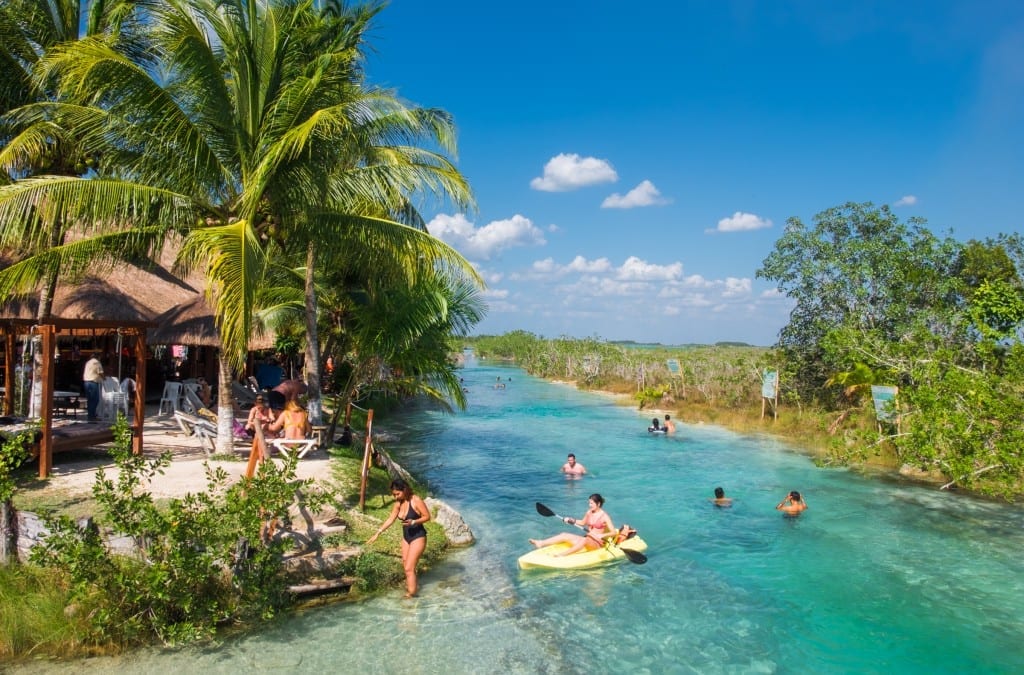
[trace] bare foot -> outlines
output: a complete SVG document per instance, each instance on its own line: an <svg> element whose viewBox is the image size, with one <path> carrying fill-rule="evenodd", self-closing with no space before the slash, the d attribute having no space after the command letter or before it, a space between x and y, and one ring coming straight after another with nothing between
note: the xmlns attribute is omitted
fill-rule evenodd
<svg viewBox="0 0 1024 675"><path fill-rule="evenodd" d="M402 597L405 599L412 599L416 597L416 593L408 593L408 592Z"/></svg>
<svg viewBox="0 0 1024 675"><path fill-rule="evenodd" d="M536 549L541 547L539 541L534 539L528 539L529 543L533 545Z"/></svg>

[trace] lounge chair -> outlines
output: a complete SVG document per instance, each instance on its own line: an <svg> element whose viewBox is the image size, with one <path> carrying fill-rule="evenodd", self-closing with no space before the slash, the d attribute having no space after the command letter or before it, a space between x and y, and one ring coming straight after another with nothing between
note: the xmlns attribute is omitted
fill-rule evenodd
<svg viewBox="0 0 1024 675"><path fill-rule="evenodd" d="M198 437L205 443L207 454L212 454L216 448L217 428L215 424L207 419L189 414L181 411L174 411L174 416L179 426L186 435Z"/></svg>
<svg viewBox="0 0 1024 675"><path fill-rule="evenodd" d="M275 438L267 442L277 449L283 456L290 457L292 452L296 453L299 459L303 458L309 451L316 448L318 444L316 438L296 439Z"/></svg>

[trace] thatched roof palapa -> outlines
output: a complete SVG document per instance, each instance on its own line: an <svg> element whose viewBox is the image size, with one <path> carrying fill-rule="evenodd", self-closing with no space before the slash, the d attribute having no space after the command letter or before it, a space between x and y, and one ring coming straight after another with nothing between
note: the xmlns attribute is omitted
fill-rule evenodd
<svg viewBox="0 0 1024 675"><path fill-rule="evenodd" d="M191 299L168 310L154 319L155 327L149 330L147 340L149 344L178 344L200 346L220 347L220 338L217 329L213 310L209 306L204 296L200 294ZM250 339L250 349L269 349L273 344L273 338L268 336Z"/></svg>

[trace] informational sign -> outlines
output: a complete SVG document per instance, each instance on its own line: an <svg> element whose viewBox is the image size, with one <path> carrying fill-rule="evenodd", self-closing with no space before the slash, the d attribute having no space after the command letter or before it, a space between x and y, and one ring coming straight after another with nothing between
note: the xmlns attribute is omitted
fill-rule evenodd
<svg viewBox="0 0 1024 675"><path fill-rule="evenodd" d="M770 370L764 370L762 378L762 397L765 398L775 399L778 392L778 371Z"/></svg>
<svg viewBox="0 0 1024 675"><path fill-rule="evenodd" d="M884 421L888 422L896 419L897 413L895 405L898 388L894 386L871 385L871 391L876 417L880 421Z"/></svg>

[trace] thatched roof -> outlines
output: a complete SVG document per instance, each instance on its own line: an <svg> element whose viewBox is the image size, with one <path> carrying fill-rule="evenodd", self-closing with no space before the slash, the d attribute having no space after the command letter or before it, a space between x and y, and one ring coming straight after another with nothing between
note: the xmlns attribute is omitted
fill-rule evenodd
<svg viewBox="0 0 1024 675"><path fill-rule="evenodd" d="M120 262L111 267L105 267L79 279L59 279L50 315L59 318L122 321L149 321L156 325L146 333L148 344L178 344L220 347L220 342L212 310L207 304L203 291L205 280L201 273L195 272L183 279L171 272L176 251L173 245L169 244L163 250L159 263L135 264ZM10 300L0 307L0 317L32 320L37 315L38 293ZM267 349L273 345L273 335L254 338L250 344L250 349Z"/></svg>
<svg viewBox="0 0 1024 675"><path fill-rule="evenodd" d="M203 295L196 294L193 298L171 308L154 318L155 327L148 331L147 340L148 344L180 344L200 346L220 346L220 340L216 329L214 315Z"/></svg>
<svg viewBox="0 0 1024 675"><path fill-rule="evenodd" d="M50 315L70 319L136 321L150 321L163 312L195 297L202 291L203 277L195 273L184 279L170 272L176 251L170 243L164 249L159 264L147 262L136 264L124 262L101 266L80 278L59 277ZM37 317L38 291L29 295L10 299L0 307L0 316L29 319ZM0 259L0 268L11 261Z"/></svg>
<svg viewBox="0 0 1024 675"><path fill-rule="evenodd" d="M147 334L147 343L152 344L181 344L186 345L220 347L219 335L216 329L214 314L202 294L168 310L154 319L155 327L150 329ZM257 350L273 347L273 335L264 335L250 340L250 349Z"/></svg>

